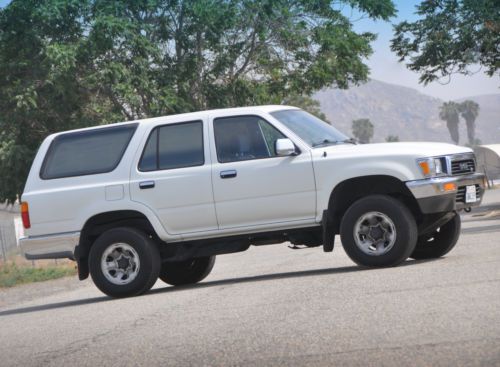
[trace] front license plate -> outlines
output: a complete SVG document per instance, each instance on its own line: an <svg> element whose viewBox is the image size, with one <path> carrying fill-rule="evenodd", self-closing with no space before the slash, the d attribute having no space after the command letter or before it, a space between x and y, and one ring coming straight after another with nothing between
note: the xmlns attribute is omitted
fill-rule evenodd
<svg viewBox="0 0 500 367"><path fill-rule="evenodd" d="M466 186L466 190L465 201L467 203L471 203L476 202L477 198L476 193L476 189L475 185L468 185L470 186Z"/></svg>

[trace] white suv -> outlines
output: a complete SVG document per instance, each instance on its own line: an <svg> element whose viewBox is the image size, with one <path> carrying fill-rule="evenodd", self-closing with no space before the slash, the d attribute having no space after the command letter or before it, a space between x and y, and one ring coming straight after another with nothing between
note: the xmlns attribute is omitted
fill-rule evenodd
<svg viewBox="0 0 500 367"><path fill-rule="evenodd" d="M456 211L479 205L483 192L483 175L475 172L475 158L470 149L447 144L427 143L397 143L358 145L331 126L300 109L284 106L262 106L189 113L77 130L50 135L42 144L33 163L22 198L22 216L26 230L21 245L27 259L68 258L77 260L80 279L86 279L90 273L99 290L113 297L138 295L150 289L158 277L169 284L178 285L198 282L208 275L214 265L215 255L243 251L254 245L274 244L289 241L296 246L322 246L325 251L332 251L335 234L340 234L344 249L353 261L363 266L394 266L409 258L433 258L446 254L456 244L460 231L460 218Z"/></svg>

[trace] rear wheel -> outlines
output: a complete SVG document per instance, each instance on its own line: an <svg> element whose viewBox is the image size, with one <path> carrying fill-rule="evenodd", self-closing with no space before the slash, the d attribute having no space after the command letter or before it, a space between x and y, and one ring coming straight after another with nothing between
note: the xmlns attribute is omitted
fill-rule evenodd
<svg viewBox="0 0 500 367"><path fill-rule="evenodd" d="M124 228L110 229L100 235L94 243L89 254L89 267L91 276L95 284L103 293L115 298L139 295L149 290L157 280L161 264L160 254L156 244L144 233L133 228Z"/></svg>
<svg viewBox="0 0 500 367"><path fill-rule="evenodd" d="M161 271L159 277L161 280L168 284L176 286L182 285L193 284L199 282L208 276L214 266L215 260L215 256L207 256L209 257L196 258L178 262L167 262L162 265Z"/></svg>
<svg viewBox="0 0 500 367"><path fill-rule="evenodd" d="M432 233L418 238L416 248L410 256L415 259L427 259L438 258L445 255L453 249L457 242L460 234L461 226L461 220L459 215L455 214L453 218L447 222L442 226Z"/></svg>
<svg viewBox="0 0 500 367"><path fill-rule="evenodd" d="M382 267L395 266L406 260L413 251L417 240L417 227L414 217L405 205L396 199L385 195L371 195L356 201L346 212L341 222L340 233L343 246L348 256L359 265L375 267Z"/></svg>

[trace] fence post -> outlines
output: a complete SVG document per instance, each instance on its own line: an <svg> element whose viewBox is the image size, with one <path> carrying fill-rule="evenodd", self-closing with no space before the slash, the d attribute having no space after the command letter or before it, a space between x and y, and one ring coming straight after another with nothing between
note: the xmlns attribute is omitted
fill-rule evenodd
<svg viewBox="0 0 500 367"><path fill-rule="evenodd" d="M2 253L3 262L6 263L7 261L5 246L5 240L3 228L4 227L0 227L0 238Z"/></svg>

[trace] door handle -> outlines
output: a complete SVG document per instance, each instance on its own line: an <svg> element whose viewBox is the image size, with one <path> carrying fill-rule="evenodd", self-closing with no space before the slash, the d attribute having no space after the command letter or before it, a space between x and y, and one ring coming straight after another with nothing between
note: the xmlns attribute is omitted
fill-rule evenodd
<svg viewBox="0 0 500 367"><path fill-rule="evenodd" d="M155 182L151 180L149 181L143 181L139 183L140 190L141 189L147 189L154 188L155 186Z"/></svg>
<svg viewBox="0 0 500 367"><path fill-rule="evenodd" d="M227 170L225 171L221 171L220 173L220 177L223 179L229 178L233 178L237 176L237 171L235 170Z"/></svg>

